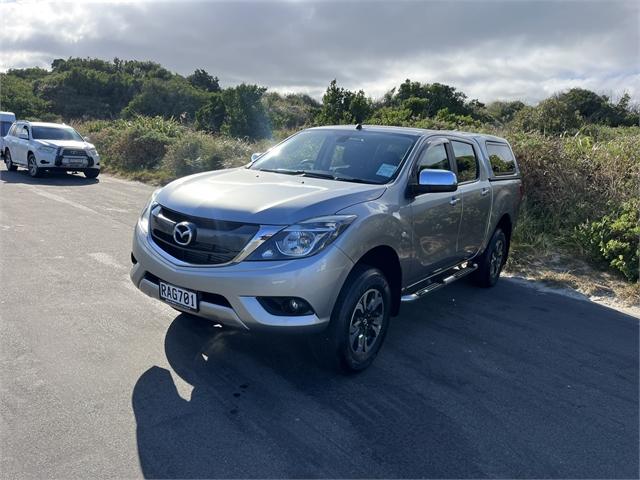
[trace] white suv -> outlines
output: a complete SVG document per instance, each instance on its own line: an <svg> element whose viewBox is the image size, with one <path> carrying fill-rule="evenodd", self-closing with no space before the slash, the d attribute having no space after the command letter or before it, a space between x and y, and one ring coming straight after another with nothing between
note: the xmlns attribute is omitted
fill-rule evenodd
<svg viewBox="0 0 640 480"><path fill-rule="evenodd" d="M16 170L18 166L27 167L31 177L36 177L45 172L58 171L66 171L83 172L87 178L96 178L100 171L100 157L93 145L89 143L74 129L68 125L51 123L19 121L13 124L8 133L4 138L4 150L1 152L8 170Z"/></svg>

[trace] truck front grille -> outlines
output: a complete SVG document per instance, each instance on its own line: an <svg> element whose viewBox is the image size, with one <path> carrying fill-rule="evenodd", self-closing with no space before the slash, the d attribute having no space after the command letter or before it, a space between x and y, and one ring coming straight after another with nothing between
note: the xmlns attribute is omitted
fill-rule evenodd
<svg viewBox="0 0 640 480"><path fill-rule="evenodd" d="M151 236L156 245L165 252L176 259L187 263L201 265L216 265L228 263L238 255L258 231L260 225L247 224L209 219L182 214L164 207L154 208L149 220ZM181 245L176 242L174 236L175 225L182 222L188 222L193 225L194 233L192 241L187 245Z"/></svg>

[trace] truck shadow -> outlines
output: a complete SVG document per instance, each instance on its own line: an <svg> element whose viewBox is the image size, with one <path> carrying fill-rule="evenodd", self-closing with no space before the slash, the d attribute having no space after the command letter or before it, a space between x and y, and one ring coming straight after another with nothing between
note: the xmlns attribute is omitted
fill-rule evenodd
<svg viewBox="0 0 640 480"><path fill-rule="evenodd" d="M16 183L38 185L69 186L84 186L99 183L99 178L89 179L80 174L74 174L62 172L60 173L49 173L37 178L33 178L29 176L27 170L19 169L16 171L9 171L3 168L0 172L0 182L9 183Z"/></svg>
<svg viewBox="0 0 640 480"><path fill-rule="evenodd" d="M164 350L171 370L154 365L139 378L132 395L140 463L145 478L266 477L440 477L475 478L491 476L632 476L637 473L638 421L638 320L592 303L537 292L514 283L503 282L492 291L476 289L461 282L434 294L427 300L404 307L402 315L393 322L385 346L373 366L357 376L343 376L319 366L304 337L248 335L215 327L211 323L186 315L177 316L166 333ZM608 437L609 453L590 459L584 455ZM612 338L617 342L615 352L610 350Z"/></svg>

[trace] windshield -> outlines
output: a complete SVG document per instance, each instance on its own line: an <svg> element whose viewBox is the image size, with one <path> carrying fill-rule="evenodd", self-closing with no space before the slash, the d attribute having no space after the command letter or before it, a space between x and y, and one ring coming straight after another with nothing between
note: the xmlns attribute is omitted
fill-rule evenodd
<svg viewBox="0 0 640 480"><path fill-rule="evenodd" d="M81 135L76 132L72 127L54 127L32 126L32 139L53 140L67 140L84 141Z"/></svg>
<svg viewBox="0 0 640 480"><path fill-rule="evenodd" d="M414 135L379 132L358 131L354 127L354 131L323 129L303 131L270 150L250 166L251 169L332 179L337 180L379 184L387 183L395 174L415 143L418 137Z"/></svg>

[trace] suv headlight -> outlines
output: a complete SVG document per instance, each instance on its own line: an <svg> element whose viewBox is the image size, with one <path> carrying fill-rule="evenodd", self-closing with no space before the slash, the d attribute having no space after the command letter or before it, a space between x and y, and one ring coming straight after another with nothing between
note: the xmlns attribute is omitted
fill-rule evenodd
<svg viewBox="0 0 640 480"><path fill-rule="evenodd" d="M162 188L157 188L152 194L150 198L142 211L138 221L138 226L142 232L146 235L148 232L149 219L150 213L153 208L156 204L155 199Z"/></svg>
<svg viewBox="0 0 640 480"><path fill-rule="evenodd" d="M285 228L274 235L260 246L248 257L248 261L265 260L278 260L309 257L319 252L330 244L355 220L356 216L352 215L334 215L307 220Z"/></svg>
<svg viewBox="0 0 640 480"><path fill-rule="evenodd" d="M93 157L97 157L98 155L98 153L95 147L91 148L90 147L87 151L88 154Z"/></svg>
<svg viewBox="0 0 640 480"><path fill-rule="evenodd" d="M44 154L50 155L51 154L55 153L57 150L57 148L55 147L43 145L38 148L38 151Z"/></svg>

